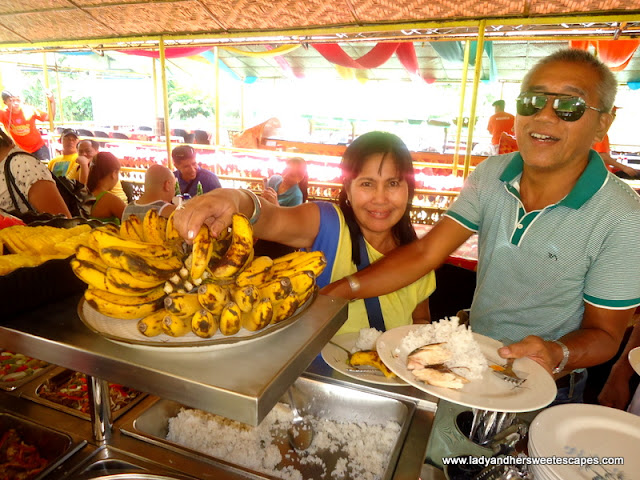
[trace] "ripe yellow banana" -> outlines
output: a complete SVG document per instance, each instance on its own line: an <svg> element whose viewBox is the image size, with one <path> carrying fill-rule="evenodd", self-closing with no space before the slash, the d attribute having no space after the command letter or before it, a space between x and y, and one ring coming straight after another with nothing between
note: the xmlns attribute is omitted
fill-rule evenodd
<svg viewBox="0 0 640 480"><path fill-rule="evenodd" d="M120 235L122 238L137 241L144 241L144 235L142 225L142 223L137 215L130 215L127 219L121 223L120 230Z"/></svg>
<svg viewBox="0 0 640 480"><path fill-rule="evenodd" d="M354 353L349 357L349 361L350 365L355 367L365 365L374 367L381 371L387 378L394 378L396 375L388 369L386 365L382 362L376 351L372 350L366 351L359 351Z"/></svg>
<svg viewBox="0 0 640 480"><path fill-rule="evenodd" d="M279 276L284 274L284 272L299 271L309 270L313 272L316 277L320 275L326 266L326 260L323 253L320 251L316 251L312 252L305 252L304 255L298 257L289 262L274 264L271 271L273 276Z"/></svg>
<svg viewBox="0 0 640 480"><path fill-rule="evenodd" d="M165 238L166 242L171 243L178 241L182 241L181 237L174 225L174 216L176 211L175 209L170 215L167 222L165 229Z"/></svg>
<svg viewBox="0 0 640 480"><path fill-rule="evenodd" d="M168 259L150 259L139 255L137 251L131 251L114 248L102 248L99 252L101 258L108 266L122 269L140 278L140 280L150 283L163 281L169 279L180 270L182 263L177 257L172 257Z"/></svg>
<svg viewBox="0 0 640 480"><path fill-rule="evenodd" d="M243 312L250 312L255 304L259 299L259 293L257 288L252 285L248 285L250 286L234 289L232 295L233 300Z"/></svg>
<svg viewBox="0 0 640 480"><path fill-rule="evenodd" d="M116 234L111 233L98 228L93 231L91 235L100 247L100 249L109 248L123 249L129 251L133 251L140 256L166 259L175 256L175 253L170 249L161 245L155 245L151 243L125 239Z"/></svg>
<svg viewBox="0 0 640 480"><path fill-rule="evenodd" d="M236 284L242 287L253 284L254 285L265 283L269 271L274 262L269 256L259 256L261 257L254 258L252 262L240 273L236 279Z"/></svg>
<svg viewBox="0 0 640 480"><path fill-rule="evenodd" d="M198 295L195 293L189 293L181 294L173 293L164 298L164 305L168 312L182 316L192 316L194 313L202 308L198 300Z"/></svg>
<svg viewBox="0 0 640 480"><path fill-rule="evenodd" d="M158 299L151 302L143 303L136 305L121 305L109 302L101 298L84 295L87 303L101 313L107 316L120 319L137 319L148 315L158 310L162 309L162 301Z"/></svg>
<svg viewBox="0 0 640 480"><path fill-rule="evenodd" d="M298 298L300 307L301 306L303 305L312 297L316 290L316 287L315 287L303 293L299 294L296 293L295 296Z"/></svg>
<svg viewBox="0 0 640 480"><path fill-rule="evenodd" d="M151 337L159 335L163 332L163 323L164 319L167 314L166 309L160 309L144 317L139 320L137 325L139 332L148 337Z"/></svg>
<svg viewBox="0 0 640 480"><path fill-rule="evenodd" d="M164 283L162 279L152 282L147 282L132 274L124 270L112 267L108 267L106 271L107 280L114 284L124 288L137 289L148 291L153 289Z"/></svg>
<svg viewBox="0 0 640 480"><path fill-rule="evenodd" d="M288 263L295 260L300 258L306 255L307 252L301 251L295 251L290 253L283 256L277 258L273 260L273 264L277 265L280 264L284 263Z"/></svg>
<svg viewBox="0 0 640 480"><path fill-rule="evenodd" d="M295 312L298 308L300 304L298 298L294 294L290 294L282 301L274 306L274 309L272 318L271 323L278 323L291 317Z"/></svg>
<svg viewBox="0 0 640 480"><path fill-rule="evenodd" d="M210 234L209 229L206 225L202 225L193 242L192 256L191 260L190 275L193 280L201 278L210 261L213 248L213 239Z"/></svg>
<svg viewBox="0 0 640 480"><path fill-rule="evenodd" d="M210 338L217 332L219 324L218 320L209 312L205 309L201 309L195 313L191 319L191 330L198 336L204 338Z"/></svg>
<svg viewBox="0 0 640 480"><path fill-rule="evenodd" d="M305 270L303 271L298 271L298 272L288 276L291 282L292 286L292 290L297 294L301 294L311 289L315 286L315 276L312 271Z"/></svg>
<svg viewBox="0 0 640 480"><path fill-rule="evenodd" d="M210 312L217 316L221 314L223 308L230 300L230 294L228 289L219 285L212 283L205 283L198 288L198 299L201 305Z"/></svg>
<svg viewBox="0 0 640 480"><path fill-rule="evenodd" d="M164 242L164 234L160 232L158 222L159 215L157 209L150 209L146 213L142 223L143 227L144 237L144 241L156 245L162 245Z"/></svg>
<svg viewBox="0 0 640 480"><path fill-rule="evenodd" d="M121 305L137 305L141 303L148 303L160 299L165 296L165 294L161 286L155 288L145 295L133 296L125 296L111 293L104 290L100 290L90 286L85 292L85 298L89 299L89 297L99 298L109 302Z"/></svg>
<svg viewBox="0 0 640 480"><path fill-rule="evenodd" d="M74 273L78 278L92 287L102 290L107 290L105 273L96 268L93 264L73 258L70 262L71 267Z"/></svg>
<svg viewBox="0 0 640 480"><path fill-rule="evenodd" d="M248 312L243 312L241 319L242 326L249 331L257 331L266 327L272 320L274 309L269 298L263 298L254 305L253 309Z"/></svg>
<svg viewBox="0 0 640 480"><path fill-rule="evenodd" d="M228 279L233 277L238 274L245 265L253 250L253 237L252 228L248 220L244 215L234 213L232 221L232 237L231 244L228 249L212 271L213 277L217 279Z"/></svg>
<svg viewBox="0 0 640 480"><path fill-rule="evenodd" d="M224 307L221 313L220 318L219 328L222 334L226 336L235 335L240 330L241 324L241 318L242 312L234 302L228 302Z"/></svg>
<svg viewBox="0 0 640 480"><path fill-rule="evenodd" d="M291 281L286 277L281 277L259 287L259 294L261 298L269 298L272 304L276 304L285 299L292 291Z"/></svg>
<svg viewBox="0 0 640 480"><path fill-rule="evenodd" d="M98 252L88 247L83 245L79 245L76 249L76 258L79 260L90 263L96 268L102 271L106 271L107 266L100 256Z"/></svg>
<svg viewBox="0 0 640 480"><path fill-rule="evenodd" d="M189 316L184 317L173 314L166 314L163 320L163 332L168 335L174 337L178 337L183 336L191 331L191 317Z"/></svg>
<svg viewBox="0 0 640 480"><path fill-rule="evenodd" d="M213 243L212 255L211 257L210 264L213 265L221 259L224 255L228 249L232 241L232 237L227 230L223 230Z"/></svg>

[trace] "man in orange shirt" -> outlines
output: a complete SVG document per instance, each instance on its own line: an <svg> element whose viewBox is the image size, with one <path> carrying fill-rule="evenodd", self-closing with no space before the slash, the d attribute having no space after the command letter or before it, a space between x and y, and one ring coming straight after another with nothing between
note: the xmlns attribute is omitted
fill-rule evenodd
<svg viewBox="0 0 640 480"><path fill-rule="evenodd" d="M50 155L49 150L35 124L36 120L46 121L50 118L47 113L28 105L21 105L20 97L6 90L2 92L2 99L7 108L0 111L0 120L13 138L17 146L27 152L32 154L40 160L50 160ZM52 94L48 91L47 98L50 103L52 115L55 116L55 102Z"/></svg>
<svg viewBox="0 0 640 480"><path fill-rule="evenodd" d="M513 134L513 129L515 118L513 115L504 111L505 107L505 100L497 100L492 105L495 109L495 113L490 117L487 129L492 135L492 152L494 155L498 154L498 150L500 141L501 134L504 132L509 134Z"/></svg>

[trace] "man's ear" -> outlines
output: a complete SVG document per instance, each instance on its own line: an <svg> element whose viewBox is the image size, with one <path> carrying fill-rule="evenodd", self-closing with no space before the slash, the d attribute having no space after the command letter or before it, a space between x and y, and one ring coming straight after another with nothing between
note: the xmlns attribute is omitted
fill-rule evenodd
<svg viewBox="0 0 640 480"><path fill-rule="evenodd" d="M615 117L610 113L600 113L598 121L598 127L596 131L595 140L596 142L600 142L604 138L608 131Z"/></svg>

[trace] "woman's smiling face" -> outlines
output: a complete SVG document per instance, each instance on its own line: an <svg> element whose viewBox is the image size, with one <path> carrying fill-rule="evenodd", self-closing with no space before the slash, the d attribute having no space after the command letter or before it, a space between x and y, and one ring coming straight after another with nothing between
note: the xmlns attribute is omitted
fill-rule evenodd
<svg viewBox="0 0 640 480"><path fill-rule="evenodd" d="M358 175L351 180L347 188L347 197L350 202L358 224L366 237L367 232L379 234L389 232L402 218L406 210L408 202L408 183L400 174L391 154L376 153L371 155L366 159L362 169Z"/></svg>

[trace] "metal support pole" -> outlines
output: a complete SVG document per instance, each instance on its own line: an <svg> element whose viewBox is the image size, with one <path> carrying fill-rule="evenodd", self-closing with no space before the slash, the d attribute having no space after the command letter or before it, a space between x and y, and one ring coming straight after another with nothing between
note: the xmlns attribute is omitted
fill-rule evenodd
<svg viewBox="0 0 640 480"><path fill-rule="evenodd" d="M107 443L111 436L112 430L112 425L109 386L108 381L91 376L87 376L90 412L92 430L95 441L102 444Z"/></svg>
<svg viewBox="0 0 640 480"><path fill-rule="evenodd" d="M156 123L159 116L158 101L158 87L157 74L155 58L151 58L152 64L152 79L153 83L154 101L154 111L155 121Z"/></svg>
<svg viewBox="0 0 640 480"><path fill-rule="evenodd" d="M167 165L169 169L173 170L173 164L171 154L171 134L169 122L169 117L170 113L169 110L168 93L166 73L164 36L161 36L159 42L159 52L161 75L163 98L164 116L165 118L164 125L166 141L167 155Z"/></svg>
<svg viewBox="0 0 640 480"><path fill-rule="evenodd" d="M457 120L455 146L453 161L452 175L457 176L459 160L459 153L462 130L464 110L465 106L465 99L468 71L470 52L470 42L468 39L465 44L463 67L461 82L460 100L458 117Z"/></svg>
<svg viewBox="0 0 640 480"><path fill-rule="evenodd" d="M43 52L43 67L44 81L45 89L49 92L50 86L49 78L46 53ZM52 114L51 105L47 99L47 110L49 118L49 129L51 134L54 129L54 120L51 114Z"/></svg>
<svg viewBox="0 0 640 480"><path fill-rule="evenodd" d="M473 131L475 122L478 88L482 71L482 59L484 47L484 36L486 21L482 20L479 25L478 34L478 38L474 76L470 117L468 131L467 146L465 156L464 171L463 176L466 180L469 174L472 147Z"/></svg>
<svg viewBox="0 0 640 480"><path fill-rule="evenodd" d="M219 51L217 45L214 49L214 60L215 82L215 145L220 145L220 114L219 81Z"/></svg>
<svg viewBox="0 0 640 480"><path fill-rule="evenodd" d="M61 83L59 77L59 70L57 62L57 55L55 52L54 55L55 69L57 88L57 107L56 109L59 113L60 123L64 124L65 121L64 116L64 112L61 91Z"/></svg>

